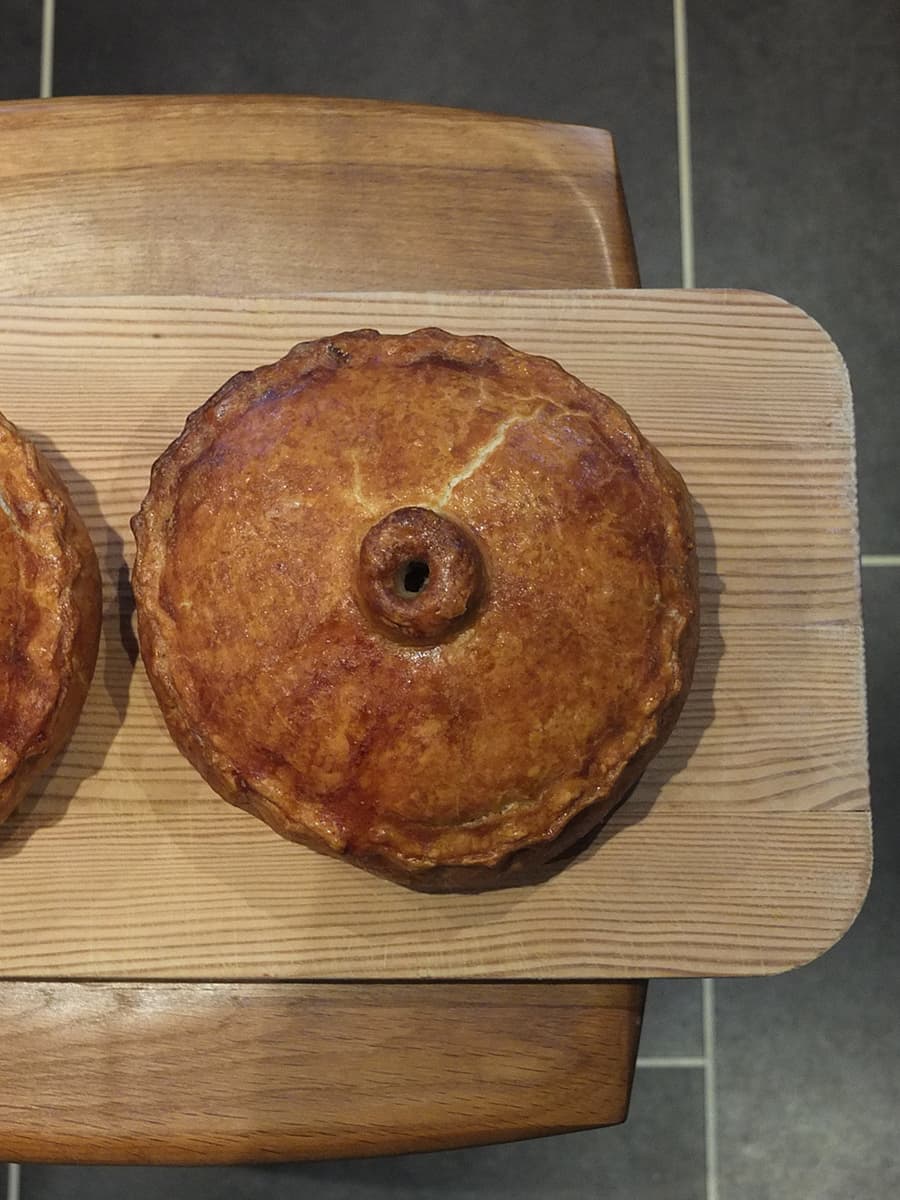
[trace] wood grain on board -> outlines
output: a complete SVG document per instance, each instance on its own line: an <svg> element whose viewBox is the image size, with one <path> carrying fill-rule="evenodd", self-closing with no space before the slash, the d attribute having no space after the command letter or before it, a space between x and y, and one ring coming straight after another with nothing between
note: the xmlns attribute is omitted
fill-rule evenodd
<svg viewBox="0 0 900 1200"><path fill-rule="evenodd" d="M10 103L0 107L0 247L0 294L289 294L320 288L454 288L637 285L637 273L612 140L605 130L412 105L294 96L86 97Z"/></svg>
<svg viewBox="0 0 900 1200"><path fill-rule="evenodd" d="M785 969L821 954L849 925L865 893L870 858L851 410L846 374L836 350L816 323L784 302L756 293L659 292L308 295L287 299L132 298L7 301L0 305L0 407L51 453L95 535L107 586L107 621L97 678L79 731L41 793L0 832L0 962L7 977L210 979L598 979L680 974L758 974ZM135 652L128 611L129 520L145 492L150 465L194 409L233 371L277 358L296 341L361 326L401 331L426 324L497 335L524 349L546 354L620 401L684 474L697 504L703 609L702 651L694 690L670 744L595 845L557 878L535 887L477 897L422 897L288 843L213 795L170 744Z"/></svg>

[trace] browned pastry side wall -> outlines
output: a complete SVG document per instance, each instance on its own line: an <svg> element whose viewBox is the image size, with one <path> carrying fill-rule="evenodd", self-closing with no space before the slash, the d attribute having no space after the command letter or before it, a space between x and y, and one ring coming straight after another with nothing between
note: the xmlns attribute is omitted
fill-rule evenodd
<svg viewBox="0 0 900 1200"><path fill-rule="evenodd" d="M0 415L0 820L5 819L22 799L32 778L48 763L72 733L82 709L96 662L102 605L99 569L91 540L60 478L39 452Z"/></svg>

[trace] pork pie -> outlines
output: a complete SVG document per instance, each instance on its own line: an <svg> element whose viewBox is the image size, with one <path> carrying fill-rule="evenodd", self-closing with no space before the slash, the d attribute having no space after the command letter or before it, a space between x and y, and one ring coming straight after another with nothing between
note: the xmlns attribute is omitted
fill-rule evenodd
<svg viewBox="0 0 900 1200"><path fill-rule="evenodd" d="M52 758L72 733L82 709L96 662L102 606L98 564L90 538L61 480L33 444L0 415L0 820L7 818L21 800L35 774Z"/></svg>
<svg viewBox="0 0 900 1200"><path fill-rule="evenodd" d="M615 403L547 359L516 351L495 338L425 329L395 337L364 330L299 344L277 363L235 376L187 420L184 431L155 464L148 495L133 522L137 543L134 582L142 656L174 742L215 790L286 837L422 891L467 891L536 881L559 867L623 799L670 732L690 685L697 640L697 571L690 500L682 479Z"/></svg>

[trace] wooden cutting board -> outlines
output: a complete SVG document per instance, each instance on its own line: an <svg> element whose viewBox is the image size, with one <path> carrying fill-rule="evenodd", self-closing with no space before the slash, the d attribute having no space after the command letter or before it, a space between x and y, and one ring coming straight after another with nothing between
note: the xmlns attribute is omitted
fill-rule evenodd
<svg viewBox="0 0 900 1200"><path fill-rule="evenodd" d="M262 979L596 978L775 973L819 956L849 926L866 892L871 860L851 397L843 361L823 330L805 314L775 297L745 292L531 292L323 295L274 300L169 297L0 301L0 408L48 453L69 485L95 539L106 586L104 634L96 677L80 726L61 760L0 833L0 976L43 978ZM392 333L433 324L461 333L492 333L525 350L546 354L622 403L683 474L695 498L702 575L703 635L694 689L673 737L593 847L556 878L536 887L468 897L418 895L286 842L214 795L170 743L136 652L128 575L133 547L128 522L146 491L150 466L193 410L233 372L280 357L294 342L364 325Z"/></svg>

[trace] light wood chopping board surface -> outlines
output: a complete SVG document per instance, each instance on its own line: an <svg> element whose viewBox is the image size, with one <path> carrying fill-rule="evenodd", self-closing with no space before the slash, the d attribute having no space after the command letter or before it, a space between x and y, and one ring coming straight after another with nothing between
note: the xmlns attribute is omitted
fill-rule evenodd
<svg viewBox="0 0 900 1200"><path fill-rule="evenodd" d="M106 589L104 633L95 681L80 726L57 765L0 832L0 976L46 978L258 979L613 978L693 974L760 974L787 969L822 954L850 924L866 892L870 852L852 413L847 373L832 343L814 320L778 299L755 292L532 292L326 295L279 299L130 298L0 301L0 408L47 452L67 482L96 542ZM695 686L674 735L593 847L554 879L535 887L478 896L421 896L287 842L215 796L171 744L135 650L128 575L134 552L128 522L146 492L150 466L195 409L233 372L279 358L297 341L364 326L397 333L426 325L499 336L522 349L547 355L621 403L682 472L695 499L704 609Z"/></svg>

